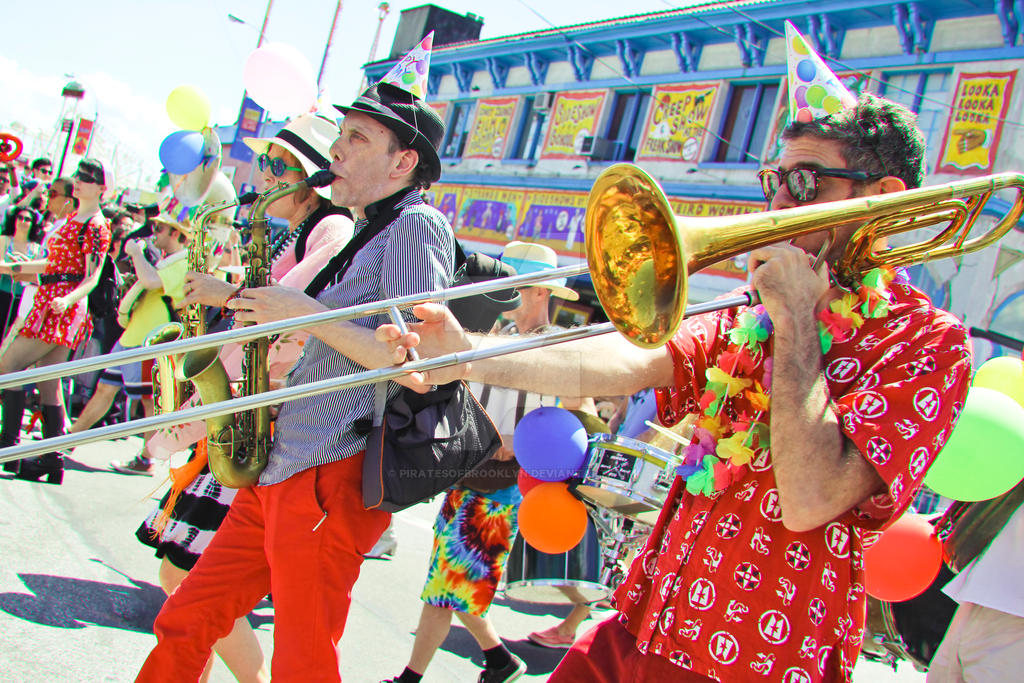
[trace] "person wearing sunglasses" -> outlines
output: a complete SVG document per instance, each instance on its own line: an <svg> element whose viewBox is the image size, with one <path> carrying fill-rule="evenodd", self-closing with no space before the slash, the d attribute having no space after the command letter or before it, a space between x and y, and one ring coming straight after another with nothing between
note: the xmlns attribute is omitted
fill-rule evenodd
<svg viewBox="0 0 1024 683"><path fill-rule="evenodd" d="M34 210L25 208L11 211L3 222L3 228L0 234L0 260L13 263L29 261L38 258L42 247L42 238L43 234L41 217ZM5 337L17 315L25 285L21 280L27 276L22 276L17 280L7 274L0 277L0 339Z"/></svg>
<svg viewBox="0 0 1024 683"><path fill-rule="evenodd" d="M749 252L750 281L763 303L690 317L661 348L641 349L621 335L605 335L406 377L405 383L422 386L464 379L542 393L625 395L655 387L660 423L671 427L691 414L699 417L660 518L615 595L616 614L578 639L549 678L554 682L590 680L747 681L769 672L778 680L849 680L859 653L866 614L864 547L908 508L964 405L972 373L967 329L952 315L939 309L897 272L882 270L845 279L834 271L858 224L844 224ZM925 141L913 114L897 103L865 93L837 112L786 126L779 168L760 175L771 210L895 192L921 186L925 173ZM378 339L390 344L396 362L414 345L423 359L466 349L498 346L500 339L462 333L447 308L428 303L413 310L425 322L411 325L407 335L391 324L378 327ZM1004 642L1019 644L1009 633Z"/></svg>
<svg viewBox="0 0 1024 683"><path fill-rule="evenodd" d="M99 281L101 263L110 243L110 230L100 208L103 192L112 184L103 163L93 159L82 159L73 178L73 194L80 206L46 241L46 257L18 263L0 262L0 275L38 275L39 287L21 328L0 359L0 374L20 371L34 364L41 366L67 361L69 354L92 335L93 323L88 308L87 296ZM64 431L65 417L60 393L60 379L37 383L42 409L44 438L61 435ZM5 389L0 395L3 422L0 431L0 446L11 446L18 440L25 403L24 389ZM18 477L34 480L46 475L50 482L59 483L63 476L63 461L60 453L49 453L38 457L18 461Z"/></svg>

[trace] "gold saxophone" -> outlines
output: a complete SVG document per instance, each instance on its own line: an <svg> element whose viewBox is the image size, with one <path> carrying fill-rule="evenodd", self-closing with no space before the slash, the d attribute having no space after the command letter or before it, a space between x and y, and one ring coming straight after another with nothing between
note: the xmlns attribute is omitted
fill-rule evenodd
<svg viewBox="0 0 1024 683"><path fill-rule="evenodd" d="M267 464L271 443L269 406L238 413L207 419L207 450L210 470L221 485L231 488L242 488L256 484L260 474ZM266 209L277 200L305 188L330 184L334 176L328 171L321 171L298 183L279 186L259 196L254 205L249 218L250 244L248 251L248 260L244 288L264 287L270 283L270 247L268 239ZM205 405L231 399L229 379L218 356L221 348L215 347L186 353L181 365L183 377L192 381ZM240 394L246 396L269 391L269 366L268 362L269 338L264 337L247 343L244 348Z"/></svg>
<svg viewBox="0 0 1024 683"><path fill-rule="evenodd" d="M215 248L226 241L227 237L213 237L213 227L232 229L231 210L242 204L250 203L255 197L246 196L240 199L233 199L203 206L194 219L196 227L193 239L188 248L187 269L191 272L206 273L209 268L209 260ZM181 367L183 354L170 354L155 359L155 370L152 376L155 414L160 414L174 411L193 394L193 384L184 377ZM182 311L179 322L169 322L155 329L146 338L142 344L148 346L206 334L206 321L202 304L188 304Z"/></svg>

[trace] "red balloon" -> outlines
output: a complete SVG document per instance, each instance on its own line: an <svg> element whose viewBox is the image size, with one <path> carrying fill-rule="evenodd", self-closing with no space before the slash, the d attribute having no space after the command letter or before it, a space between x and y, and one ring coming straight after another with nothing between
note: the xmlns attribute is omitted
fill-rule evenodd
<svg viewBox="0 0 1024 683"><path fill-rule="evenodd" d="M911 599L925 591L937 577L942 561L942 549L933 527L924 516L912 513L906 513L884 531L876 543L865 551L865 587L868 594L880 600L891 602L899 602Z"/></svg>
<svg viewBox="0 0 1024 683"><path fill-rule="evenodd" d="M518 485L522 495L525 495L532 489L543 482L527 473L526 470L521 468L518 475Z"/></svg>
<svg viewBox="0 0 1024 683"><path fill-rule="evenodd" d="M543 553L554 554L564 553L573 548L582 540L587 528L587 514L585 505L568 491L568 485L563 482L542 482L535 486L525 495L518 512L519 529L527 543Z"/></svg>

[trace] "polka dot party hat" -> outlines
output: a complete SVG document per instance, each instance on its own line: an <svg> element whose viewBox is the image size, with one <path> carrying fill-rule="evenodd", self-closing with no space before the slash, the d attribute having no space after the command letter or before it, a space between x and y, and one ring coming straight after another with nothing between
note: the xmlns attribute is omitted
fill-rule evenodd
<svg viewBox="0 0 1024 683"><path fill-rule="evenodd" d="M418 45L409 52L381 79L380 83L389 83L412 93L416 98L425 99L427 91L427 79L434 32L430 31Z"/></svg>
<svg viewBox="0 0 1024 683"><path fill-rule="evenodd" d="M819 56L811 49L806 38L799 33L791 22L786 21L786 34L788 61L789 104L790 121L809 122L835 113L843 109L854 107L857 100Z"/></svg>

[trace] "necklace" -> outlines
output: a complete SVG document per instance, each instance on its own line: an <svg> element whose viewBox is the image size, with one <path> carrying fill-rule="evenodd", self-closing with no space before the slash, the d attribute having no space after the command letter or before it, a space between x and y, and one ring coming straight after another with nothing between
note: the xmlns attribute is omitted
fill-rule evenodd
<svg viewBox="0 0 1024 683"><path fill-rule="evenodd" d="M687 491L694 495L712 496L724 490L743 474L743 468L757 458L771 443L767 417L770 406L771 358L763 348L773 330L770 318L761 304L739 314L728 333L729 343L714 365L705 371L706 385L699 400L700 412L689 444L681 454L683 461L675 470L684 479ZM866 274L855 291L847 291L816 316L822 354L829 352L836 338L847 339L869 319L887 317L892 298L888 286L895 274L889 268L876 268ZM761 382L753 377L757 368L763 368Z"/></svg>
<svg viewBox="0 0 1024 683"><path fill-rule="evenodd" d="M272 243L271 250L270 262L274 263L287 247L288 248L302 234L311 230L315 223L319 222L319 212L314 208L299 224L295 230L286 230Z"/></svg>

